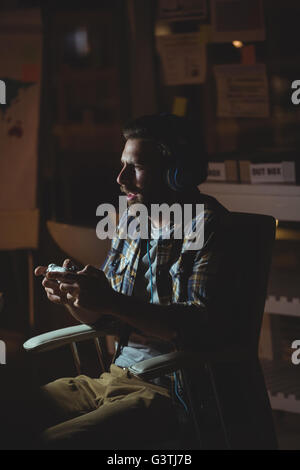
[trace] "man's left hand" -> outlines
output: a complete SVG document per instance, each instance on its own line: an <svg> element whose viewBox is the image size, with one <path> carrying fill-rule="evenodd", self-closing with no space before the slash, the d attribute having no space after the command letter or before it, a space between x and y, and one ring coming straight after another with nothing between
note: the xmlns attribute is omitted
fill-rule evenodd
<svg viewBox="0 0 300 470"><path fill-rule="evenodd" d="M47 279L56 280L60 282L59 289L66 294L68 299L72 301L74 309L84 309L99 313L99 315L106 313L112 313L112 310L115 296L115 292L110 286L105 274L100 270L88 264L84 269L76 273L66 272L59 272L51 271L46 274Z"/></svg>

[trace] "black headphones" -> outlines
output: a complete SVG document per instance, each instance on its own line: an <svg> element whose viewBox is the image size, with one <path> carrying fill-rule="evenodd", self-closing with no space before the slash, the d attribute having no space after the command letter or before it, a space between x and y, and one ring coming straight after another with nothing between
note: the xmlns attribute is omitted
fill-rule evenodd
<svg viewBox="0 0 300 470"><path fill-rule="evenodd" d="M165 177L167 183L170 188L175 191L182 191L193 188L205 181L207 174L207 160L202 158L199 151L199 156L194 154L195 150L189 140L189 134L192 139L191 133L187 132L189 124L185 119L169 113L163 113L159 115L166 121L171 130L171 137L167 142L163 140L158 144L163 154L170 162L170 166L167 167Z"/></svg>

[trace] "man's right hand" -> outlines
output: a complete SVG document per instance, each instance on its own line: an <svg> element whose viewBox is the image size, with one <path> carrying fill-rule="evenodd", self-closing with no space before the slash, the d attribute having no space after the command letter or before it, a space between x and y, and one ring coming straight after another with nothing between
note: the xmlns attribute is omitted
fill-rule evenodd
<svg viewBox="0 0 300 470"><path fill-rule="evenodd" d="M72 306L74 301L73 299L68 299L66 294L60 290L59 285L56 280L52 280L45 278L48 266L38 266L33 273L37 276L44 276L42 283L48 298L50 301L56 304L68 306ZM70 259L66 259L63 264L63 267L69 267L75 266Z"/></svg>

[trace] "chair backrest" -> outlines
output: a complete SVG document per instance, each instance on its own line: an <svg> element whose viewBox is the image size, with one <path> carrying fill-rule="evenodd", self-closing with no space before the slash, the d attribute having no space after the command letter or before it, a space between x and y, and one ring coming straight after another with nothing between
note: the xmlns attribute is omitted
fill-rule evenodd
<svg viewBox="0 0 300 470"><path fill-rule="evenodd" d="M60 248L63 251L74 260L78 261L84 265L90 264L98 268L103 264L112 241L108 239L102 240L98 239L96 233L96 229L87 227L65 224L52 221L47 221L47 226L50 233L54 240Z"/></svg>
<svg viewBox="0 0 300 470"><path fill-rule="evenodd" d="M204 448L221 448L217 446L235 449L263 449L276 448L276 439L270 405L258 356L258 344L266 296L276 224L274 217L254 214L230 213L222 218L217 244L219 259L217 281L211 306L213 312L210 326L214 333L214 347L219 349L222 358L222 348L229 346L238 353L228 362L207 363L206 367L199 366L190 377L189 392L193 396L192 403ZM247 356L238 355L241 348L250 354Z"/></svg>
<svg viewBox="0 0 300 470"><path fill-rule="evenodd" d="M241 346L249 348L257 352L267 290L269 272L276 226L275 220L272 216L231 212L222 219L218 243L220 259L216 291L214 298L215 308L219 313L217 318L221 334L227 334L230 342L239 342Z"/></svg>

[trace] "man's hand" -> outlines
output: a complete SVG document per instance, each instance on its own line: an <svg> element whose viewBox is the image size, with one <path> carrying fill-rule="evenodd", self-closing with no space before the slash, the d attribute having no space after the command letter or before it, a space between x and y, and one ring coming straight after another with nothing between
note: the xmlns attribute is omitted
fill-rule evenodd
<svg viewBox="0 0 300 470"><path fill-rule="evenodd" d="M69 298L67 296L60 288L59 284L54 280L47 279L46 274L47 270L47 266L38 266L34 272L36 276L44 276L42 283L48 298L52 302L61 305L73 305L73 301ZM63 264L63 267L69 268L75 265L68 259L66 259Z"/></svg>
<svg viewBox="0 0 300 470"><path fill-rule="evenodd" d="M115 292L110 286L105 275L102 271L87 264L84 269L76 273L51 271L47 273L47 267L40 266L36 268L35 275L44 275L45 277L42 283L45 288L49 300L58 304L65 305L73 316L82 323L95 323L103 313L112 313ZM70 260L65 260L63 267L70 267Z"/></svg>

